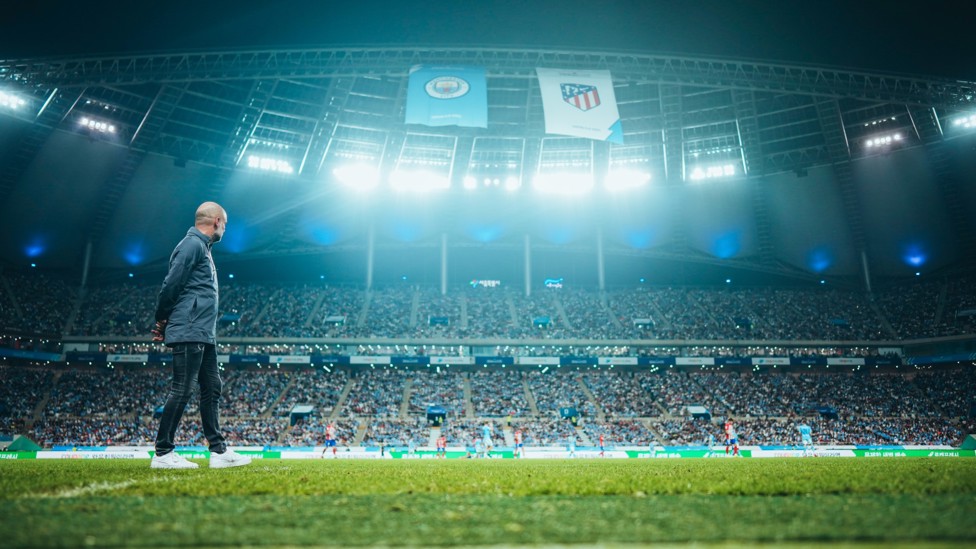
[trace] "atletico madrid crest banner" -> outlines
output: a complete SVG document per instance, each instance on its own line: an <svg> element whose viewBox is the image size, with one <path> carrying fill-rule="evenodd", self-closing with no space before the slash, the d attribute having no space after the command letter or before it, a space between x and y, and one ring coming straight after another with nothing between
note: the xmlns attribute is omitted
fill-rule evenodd
<svg viewBox="0 0 976 549"><path fill-rule="evenodd" d="M610 72L601 70L582 71L536 68L542 99L547 133L587 138L623 144L623 135Z"/></svg>
<svg viewBox="0 0 976 549"><path fill-rule="evenodd" d="M406 107L405 123L433 126L487 127L487 94L486 71L483 67L462 67L417 65L411 68L409 76Z"/></svg>

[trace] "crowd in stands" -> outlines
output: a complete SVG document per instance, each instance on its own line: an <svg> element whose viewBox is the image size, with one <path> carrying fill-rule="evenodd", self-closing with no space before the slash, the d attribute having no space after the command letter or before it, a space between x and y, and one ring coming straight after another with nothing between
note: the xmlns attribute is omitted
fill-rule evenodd
<svg viewBox="0 0 976 549"><path fill-rule="evenodd" d="M434 338L461 338L635 340L875 341L953 335L976 332L976 283L970 277L909 282L879 289L871 297L862 291L825 288L742 287L700 288L644 286L600 292L584 288L540 288L528 296L514 288L448 288L445 295L437 288L407 284L366 289L349 286L224 281L221 285L219 337L311 338L316 337L425 339ZM32 269L27 271L6 271L0 274L0 326L23 333L145 337L151 324L159 283L123 282L80 289L62 278Z"/></svg>
<svg viewBox="0 0 976 549"><path fill-rule="evenodd" d="M352 380L353 384L342 412L345 415L355 416L370 415L392 417L399 416L407 375L406 371L387 369L371 369L363 372Z"/></svg>
<svg viewBox="0 0 976 549"><path fill-rule="evenodd" d="M607 373L587 373L582 375L581 379L590 390L595 398L597 404L607 416L622 417L646 417L657 416L661 414L661 409L656 405L653 393L642 388L639 383L635 383L632 373Z"/></svg>
<svg viewBox="0 0 976 549"><path fill-rule="evenodd" d="M414 327L411 323L411 316L416 321L416 316L411 314L414 303L415 288L411 286L406 288L394 287L379 288L371 292L365 306L366 310L366 322L359 334L368 337L391 338L408 335L412 332Z"/></svg>
<svg viewBox="0 0 976 549"><path fill-rule="evenodd" d="M0 302L3 306L0 310L0 328L11 328L27 333L50 335L58 335L62 333L69 314L73 309L78 297L77 288L59 277L32 270L26 272L9 271L2 272L3 279L0 283L0 292L8 293Z"/></svg>
<svg viewBox="0 0 976 549"><path fill-rule="evenodd" d="M446 439L449 445L456 445L474 446L476 440L482 436L482 427L489 424L495 432L500 432L500 427L492 418L484 418L479 420L471 419L449 419L440 427L440 432Z"/></svg>
<svg viewBox="0 0 976 549"><path fill-rule="evenodd" d="M911 381L933 406L933 409L941 409L942 415L950 417L960 417L969 415L974 404L973 397L976 393L976 376L970 375L959 375L959 372L952 371L926 370L913 375Z"/></svg>
<svg viewBox="0 0 976 549"><path fill-rule="evenodd" d="M422 446L429 446L429 435L430 431L425 417L421 416L410 419L376 419L367 426L361 444L363 446L405 446L414 448Z"/></svg>
<svg viewBox="0 0 976 549"><path fill-rule="evenodd" d="M468 378L471 392L471 401L474 409L475 415L485 417L498 417L510 415L514 417L530 414L531 410L525 395L522 374L516 371L509 370L496 372L477 371L470 373Z"/></svg>
<svg viewBox="0 0 976 549"><path fill-rule="evenodd" d="M417 311L415 318L414 328L411 332L412 337L421 338L445 338L458 339L465 330L462 324L462 294L453 293L442 295L439 291L432 288L419 288L417 292Z"/></svg>
<svg viewBox="0 0 976 549"><path fill-rule="evenodd" d="M589 417L596 417L597 413L594 405L588 398L574 373L546 375L537 370L524 374L535 400L536 408L541 415L558 415L561 408L575 408L579 414Z"/></svg>
<svg viewBox="0 0 976 549"><path fill-rule="evenodd" d="M579 438L575 428L570 421L562 418L550 417L543 417L539 418L526 418L512 423L513 429L521 429L525 446L535 446L566 445L571 438L575 438L579 443Z"/></svg>
<svg viewBox="0 0 976 549"><path fill-rule="evenodd" d="M348 378L347 373L343 370L327 371L323 369L296 370L292 375L295 379L289 386L287 391L278 404L274 412L275 417L287 417L296 405L310 405L314 407L312 415L316 417L328 417L338 402L343 389L346 385Z"/></svg>
<svg viewBox="0 0 976 549"><path fill-rule="evenodd" d="M658 442L656 438L643 422L632 420L615 420L602 422L589 422L584 425L584 430L593 446L598 446L600 435L604 435L604 447L629 445L634 446L646 446Z"/></svg>
<svg viewBox="0 0 976 549"><path fill-rule="evenodd" d="M517 335L513 328L519 321L513 317L514 307L514 292L499 288L466 288L463 294L466 306L467 318L466 329L463 335L472 338L512 338Z"/></svg>
<svg viewBox="0 0 976 549"><path fill-rule="evenodd" d="M958 444L974 427L970 418L976 393L976 369L968 365L947 369L910 369L906 372L847 369L842 372L729 372L710 370L623 371L619 369L559 370L473 369L469 371L359 367L351 369L224 369L225 381L220 413L234 444L320 444L329 418L338 418L339 438L348 444L398 441L428 445L426 406L436 404L448 408L444 431L451 444L474 439L486 421L494 425L499 441L508 427L523 429L526 445L559 444L577 433L570 422L559 414L560 408L576 408L584 433L594 445L601 432L610 440L671 445L704 444L712 437L721 439L721 419L735 417L742 444L791 444L797 439L796 424L801 421L812 424L818 444ZM153 366L62 368L0 366L0 426L28 433L42 444L151 444L155 426L154 411L165 402L172 378L168 369ZM181 440L199 443L198 398L195 394L187 411ZM291 428L287 417L295 404L313 404L312 415ZM693 418L689 406L703 406L715 421Z"/></svg>
<svg viewBox="0 0 976 549"><path fill-rule="evenodd" d="M356 289L325 286L321 289L323 297L318 309L312 316L311 329L314 337L358 337L364 335L358 326L359 315L363 309L363 304L365 300L365 292Z"/></svg>
<svg viewBox="0 0 976 549"><path fill-rule="evenodd" d="M28 417L32 414L34 409L42 400L49 389L54 377L53 371L39 368L32 369L3 366L0 370L0 393L3 397L0 401L0 417Z"/></svg>
<svg viewBox="0 0 976 549"><path fill-rule="evenodd" d="M331 423L335 428L335 437L338 445L345 446L350 446L355 442L359 426L359 422L355 420L340 419L336 420L330 420L326 418L309 417L298 421L290 430L285 432L283 438L279 435L278 443L282 446L320 446L324 444L327 426Z"/></svg>
<svg viewBox="0 0 976 549"><path fill-rule="evenodd" d="M605 299L599 293L585 290L579 290L558 295L558 301L562 304L567 324L574 334L586 334L585 338L594 339L616 339L619 335L627 332L622 329L623 325L610 310ZM631 324L632 320L626 324Z"/></svg>
<svg viewBox="0 0 976 549"><path fill-rule="evenodd" d="M71 417L63 418L49 417L35 423L28 436L36 443L46 448L62 446L152 445L156 436L156 425L152 425L137 418L115 419L100 417Z"/></svg>
<svg viewBox="0 0 976 549"><path fill-rule="evenodd" d="M723 374L705 372L689 374L700 386L711 391L715 397L722 405L717 413L725 415L729 414L742 415L757 417L790 415L780 399L781 392L771 383L766 383L753 374L739 374L735 373Z"/></svg>
<svg viewBox="0 0 976 549"><path fill-rule="evenodd" d="M281 396L290 381L291 374L287 372L281 373L269 370L248 371L244 370L232 371L225 379L221 404L222 414L227 416L246 417L257 417L271 410Z"/></svg>
<svg viewBox="0 0 976 549"><path fill-rule="evenodd" d="M466 413L464 383L463 375L459 372L444 372L440 373L420 370L411 373L412 379L410 387L409 414L424 415L429 405L438 405L444 407L448 416L458 417Z"/></svg>

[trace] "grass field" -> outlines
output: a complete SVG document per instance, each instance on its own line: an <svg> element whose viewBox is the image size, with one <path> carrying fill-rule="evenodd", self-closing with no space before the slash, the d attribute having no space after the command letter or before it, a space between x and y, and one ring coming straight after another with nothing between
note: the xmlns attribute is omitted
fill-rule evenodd
<svg viewBox="0 0 976 549"><path fill-rule="evenodd" d="M171 471L150 470L145 460L0 461L0 543L5 547L147 546L442 545L620 545L654 543L694 544L824 544L869 546L970 545L976 537L976 460L919 458L885 459L814 458L802 459L687 460L366 461L346 460L256 462L245 468L212 470Z"/></svg>

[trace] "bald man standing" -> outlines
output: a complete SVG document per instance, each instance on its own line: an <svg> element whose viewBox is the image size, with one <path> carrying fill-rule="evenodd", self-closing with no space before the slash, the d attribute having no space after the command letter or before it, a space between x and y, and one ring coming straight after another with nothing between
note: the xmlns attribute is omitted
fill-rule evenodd
<svg viewBox="0 0 976 549"><path fill-rule="evenodd" d="M191 469L199 466L175 453L175 434L192 393L194 381L199 384L202 427L211 453L210 468L236 467L250 463L250 458L229 450L219 428L219 406L222 384L218 371L216 351L216 328L218 304L218 281L211 253L212 244L220 241L226 229L227 212L215 202L205 202L197 208L194 224L174 249L169 262L169 269L158 296L152 340L165 343L173 352L173 381L160 421L151 468L166 469Z"/></svg>

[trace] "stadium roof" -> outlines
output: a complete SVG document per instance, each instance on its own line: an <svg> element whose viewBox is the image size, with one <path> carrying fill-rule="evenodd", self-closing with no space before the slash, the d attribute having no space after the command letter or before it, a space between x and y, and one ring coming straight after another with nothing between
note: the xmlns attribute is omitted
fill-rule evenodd
<svg viewBox="0 0 976 549"><path fill-rule="evenodd" d="M456 264L483 264L481 272L518 273L526 241L547 273L576 272L580 280L593 281L598 249L606 256L609 280L627 280L666 263L731 268L811 279L826 277L904 276L962 267L976 255L972 146L968 117L976 113L976 75L961 74L947 49L960 42L948 17L938 29L947 39L915 40L911 56L902 40L878 44L878 26L893 32L933 32L891 9L865 13L869 3L848 10L849 19L779 10L736 15L717 5L712 19L663 29L672 11L656 12L645 3L616 3L590 14L582 2L511 14L517 3L497 2L478 8L447 8L441 19L401 6L332 6L329 18L311 9L308 17L331 33L316 45L282 47L286 40L313 43L308 24L290 27L297 14L281 15L266 8L198 13L197 25L170 13L122 12L112 32L85 32L89 18L47 20L63 37L43 43L26 25L5 36L24 39L0 52L0 87L20 105L0 110L0 248L5 264L81 270L90 242L95 270L151 269L163 264L198 202L217 198L231 213L229 236L219 248L226 260L321 256L326 264L364 264L364 251L375 249L378 269L399 273L404 263L420 263L438 274L442 245ZM546 134L535 68L608 69L612 75L624 133L623 145ZM404 119L407 72L416 64L478 65L488 69L488 129L406 125ZM372 164L386 177L401 164L443 167L453 187L441 195L401 196L385 191L359 196L339 185L334 170L352 163ZM574 169L602 176L620 167L637 167L651 174L651 185L626 196L595 190L583 200L538 196L526 183L545 166ZM496 188L463 189L467 176L494 181L516 176L524 183L515 195ZM252 156L288 164L291 175L247 168ZM693 172L711 166L734 166L732 177L698 181ZM831 20L844 39L820 38L810 32ZM693 32L695 23L721 37L719 27L744 42ZM640 28L659 29L673 46L666 46ZM902 53L901 65L870 52ZM400 44L368 47L347 45L368 40ZM742 61L741 56L786 59L778 62ZM137 23L139 15L158 17L159 24ZM870 65L872 69L835 69L835 65ZM647 53L679 49L693 54ZM169 49L166 53L123 53Z"/></svg>

